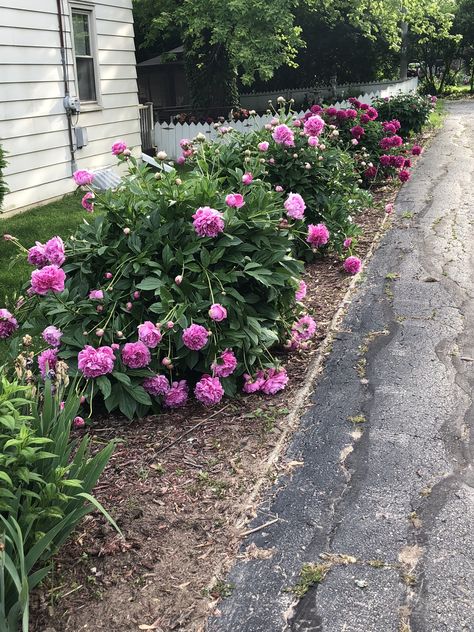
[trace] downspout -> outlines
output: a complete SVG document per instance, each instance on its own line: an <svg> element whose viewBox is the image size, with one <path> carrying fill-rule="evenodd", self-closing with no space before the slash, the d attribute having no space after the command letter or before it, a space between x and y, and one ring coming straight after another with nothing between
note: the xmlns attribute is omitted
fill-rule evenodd
<svg viewBox="0 0 474 632"><path fill-rule="evenodd" d="M61 0L57 0L57 13L59 30L61 62L63 75L65 98L70 96L67 63L67 52L66 48L62 17L62 4ZM77 167L73 137L72 115L70 110L66 108L66 113L68 128L69 145L71 156L71 175L76 171Z"/></svg>

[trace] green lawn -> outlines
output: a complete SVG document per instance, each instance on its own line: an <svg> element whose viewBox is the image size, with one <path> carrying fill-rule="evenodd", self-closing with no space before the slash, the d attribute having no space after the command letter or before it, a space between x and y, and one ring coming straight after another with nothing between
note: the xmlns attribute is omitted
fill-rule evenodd
<svg viewBox="0 0 474 632"><path fill-rule="evenodd" d="M37 241L43 242L56 235L66 238L75 230L84 217L90 216L81 206L81 192L66 196L60 200L44 206L34 208L5 220L0 217L0 307L12 307L13 295L18 292L22 285L30 276L32 268L27 262L24 254L18 259L14 259L18 249L11 243L3 240L3 234L10 234L18 238L25 247L29 248ZM10 267L13 260L14 264Z"/></svg>

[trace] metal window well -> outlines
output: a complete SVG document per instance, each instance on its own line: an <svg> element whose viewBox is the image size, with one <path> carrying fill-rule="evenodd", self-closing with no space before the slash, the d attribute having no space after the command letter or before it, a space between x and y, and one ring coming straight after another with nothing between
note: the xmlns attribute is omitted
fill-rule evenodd
<svg viewBox="0 0 474 632"><path fill-rule="evenodd" d="M106 168L94 172L94 178L93 183L94 187L103 190L114 189L118 187L121 181L121 177L114 172L111 168Z"/></svg>

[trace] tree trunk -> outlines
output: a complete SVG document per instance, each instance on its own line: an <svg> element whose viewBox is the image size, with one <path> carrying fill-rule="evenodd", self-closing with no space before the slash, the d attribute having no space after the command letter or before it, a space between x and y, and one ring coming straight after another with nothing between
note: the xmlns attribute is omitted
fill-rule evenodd
<svg viewBox="0 0 474 632"><path fill-rule="evenodd" d="M408 43L409 39L408 32L408 24L405 22L401 22L401 34L402 38L401 47L400 72L400 80L406 80L408 73Z"/></svg>
<svg viewBox="0 0 474 632"><path fill-rule="evenodd" d="M474 61L472 61L471 64L471 68L470 87L470 92L473 93L474 93Z"/></svg>

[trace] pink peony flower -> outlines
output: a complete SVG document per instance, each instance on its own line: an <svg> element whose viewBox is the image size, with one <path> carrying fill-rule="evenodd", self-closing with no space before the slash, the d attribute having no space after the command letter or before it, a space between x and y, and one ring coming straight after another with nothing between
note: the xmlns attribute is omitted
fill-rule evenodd
<svg viewBox="0 0 474 632"><path fill-rule="evenodd" d="M395 135L391 137L391 146L394 147L399 147L403 145L403 140L400 136L396 135Z"/></svg>
<svg viewBox="0 0 474 632"><path fill-rule="evenodd" d="M379 114L378 113L377 109L371 106L367 109L367 114L370 118L371 120L375 120L377 119Z"/></svg>
<svg viewBox="0 0 474 632"><path fill-rule="evenodd" d="M111 149L113 154L113 155L117 156L123 153L127 148L127 146L125 142L121 140L118 140L113 144Z"/></svg>
<svg viewBox="0 0 474 632"><path fill-rule="evenodd" d="M200 325L196 324L192 324L187 328L183 330L182 337L183 342L186 347L192 350L200 350L207 344L208 340L208 333L207 329Z"/></svg>
<svg viewBox="0 0 474 632"><path fill-rule="evenodd" d="M262 152L266 152L267 151L269 147L269 143L267 141L263 141L263 142L258 143L257 148L258 146L258 150Z"/></svg>
<svg viewBox="0 0 474 632"><path fill-rule="evenodd" d="M17 321L7 309L3 308L0 311L0 339L5 339L11 336L14 331L18 329L18 325Z"/></svg>
<svg viewBox="0 0 474 632"><path fill-rule="evenodd" d="M398 176L401 182L404 183L408 181L410 179L411 175L409 171L405 169L403 169L399 171Z"/></svg>
<svg viewBox="0 0 474 632"><path fill-rule="evenodd" d="M186 158L183 154L176 159L176 163L179 165L181 165L185 164L186 160Z"/></svg>
<svg viewBox="0 0 474 632"><path fill-rule="evenodd" d="M237 194L231 193L226 196L225 200L226 204L230 207L239 208L243 207L245 203L243 195L236 193Z"/></svg>
<svg viewBox="0 0 474 632"><path fill-rule="evenodd" d="M160 343L162 339L162 335L160 331L152 321L146 321L138 326L138 334L139 340L143 342L148 348L154 348Z"/></svg>
<svg viewBox="0 0 474 632"><path fill-rule="evenodd" d="M377 175L377 168L374 166L370 167L369 167L365 170L364 175L367 179L374 179Z"/></svg>
<svg viewBox="0 0 474 632"><path fill-rule="evenodd" d="M390 166L392 156L384 154L385 155L380 156L380 162L382 166L386 167Z"/></svg>
<svg viewBox="0 0 474 632"><path fill-rule="evenodd" d="M332 106L327 108L326 109L325 111L327 115L332 117L337 115L337 108L336 108Z"/></svg>
<svg viewBox="0 0 474 632"><path fill-rule="evenodd" d="M384 132L388 135L392 135L396 133L397 129L395 125L391 122L383 122L382 125Z"/></svg>
<svg viewBox="0 0 474 632"><path fill-rule="evenodd" d="M392 214L394 209L394 204L392 203L387 203L385 207L385 212L388 214Z"/></svg>
<svg viewBox="0 0 474 632"><path fill-rule="evenodd" d="M104 294L102 290L98 289L99 290L91 290L89 293L89 299L92 300L103 300L104 296Z"/></svg>
<svg viewBox="0 0 474 632"><path fill-rule="evenodd" d="M422 152L423 151L421 146L417 145L414 145L411 151L412 155L417 156L419 156Z"/></svg>
<svg viewBox="0 0 474 632"><path fill-rule="evenodd" d="M316 331L317 325L313 318L308 315L304 315L292 326L292 338L297 340L297 342L310 339Z"/></svg>
<svg viewBox="0 0 474 632"><path fill-rule="evenodd" d="M88 185L92 183L94 179L95 175L91 172L87 170L78 170L74 172L73 177L77 185L80 186Z"/></svg>
<svg viewBox="0 0 474 632"><path fill-rule="evenodd" d="M323 109L320 105L316 105L316 104L311 106L310 111L313 114L317 114L324 110Z"/></svg>
<svg viewBox="0 0 474 632"><path fill-rule="evenodd" d="M352 120L356 118L357 118L357 111L349 108L349 109L346 110L346 118Z"/></svg>
<svg viewBox="0 0 474 632"><path fill-rule="evenodd" d="M352 238L346 238L343 243L343 247L347 249L349 249L351 247L352 243Z"/></svg>
<svg viewBox="0 0 474 632"><path fill-rule="evenodd" d="M222 213L209 207L202 207L197 209L196 213L192 216L194 220L193 225L197 234L201 237L215 237L224 230L224 222L222 218Z"/></svg>
<svg viewBox="0 0 474 632"><path fill-rule="evenodd" d="M304 124L304 131L308 136L317 137L320 135L325 125L324 120L318 115L314 115L307 119Z"/></svg>
<svg viewBox="0 0 474 632"><path fill-rule="evenodd" d="M361 136L365 134L365 132L364 128L359 125L355 125L350 131L352 136L357 140L361 138Z"/></svg>
<svg viewBox="0 0 474 632"><path fill-rule="evenodd" d="M243 392L248 393L252 393L256 392L260 390L264 382L263 376L252 378L248 373L243 375L245 381L243 388Z"/></svg>
<svg viewBox="0 0 474 632"><path fill-rule="evenodd" d="M33 271L31 277L31 287L32 293L35 293L39 295L46 295L49 290L56 292L61 292L64 290L64 286L66 275L62 269L55 265L50 265L37 270Z"/></svg>
<svg viewBox="0 0 474 632"><path fill-rule="evenodd" d="M47 327L43 330L42 335L43 339L50 345L56 347L60 346L60 339L63 334L60 329L56 328L57 327L51 325Z"/></svg>
<svg viewBox="0 0 474 632"><path fill-rule="evenodd" d="M307 291L307 287L306 283L302 280L300 280L298 289L295 293L295 298L297 301L301 301L306 297Z"/></svg>
<svg viewBox="0 0 474 632"><path fill-rule="evenodd" d="M225 307L224 307L220 304L212 304L209 310L209 315L211 319L217 322L221 322L227 318L227 311Z"/></svg>
<svg viewBox="0 0 474 632"><path fill-rule="evenodd" d="M32 247L28 250L28 263L35 266L42 267L48 263L47 259L44 252L45 246L36 240L36 245Z"/></svg>
<svg viewBox="0 0 474 632"><path fill-rule="evenodd" d="M115 356L112 348L107 346L102 346L97 349L87 344L78 354L78 368L86 378L95 378L112 372L114 367Z"/></svg>
<svg viewBox="0 0 474 632"><path fill-rule="evenodd" d="M143 383L143 387L147 392L155 397L166 394L166 392L170 389L170 385L168 380L165 375L156 375L150 378L145 379Z"/></svg>
<svg viewBox="0 0 474 632"><path fill-rule="evenodd" d="M348 118L347 111L343 109L337 111L336 116L337 120L342 122Z"/></svg>
<svg viewBox="0 0 474 632"><path fill-rule="evenodd" d="M343 266L346 272L352 275L359 273L362 267L362 263L360 259L354 256L350 256L344 261Z"/></svg>
<svg viewBox="0 0 474 632"><path fill-rule="evenodd" d="M242 177L242 183L245 185L250 185L252 182L254 178L253 179L253 174L250 172L246 172Z"/></svg>
<svg viewBox="0 0 474 632"><path fill-rule="evenodd" d="M281 144L287 147L292 147L295 145L294 140L294 134L292 130L285 124L281 124L276 126L272 134L273 138L277 144Z"/></svg>
<svg viewBox="0 0 474 632"><path fill-rule="evenodd" d="M168 391L164 394L164 405L171 408L175 408L180 407L185 405L188 397L188 388L186 380L182 380L178 382L173 382L171 386Z"/></svg>
<svg viewBox="0 0 474 632"><path fill-rule="evenodd" d="M84 427L85 426L85 422L83 418L79 416L76 416L73 421L73 426L75 429L79 429Z"/></svg>
<svg viewBox="0 0 474 632"><path fill-rule="evenodd" d="M57 349L46 349L38 355L38 364L42 378L45 379L49 371L54 372L56 367L57 359Z"/></svg>
<svg viewBox="0 0 474 632"><path fill-rule="evenodd" d="M315 147L319 144L319 140L317 136L309 136L307 141L309 146L314 147Z"/></svg>
<svg viewBox="0 0 474 632"><path fill-rule="evenodd" d="M404 164L405 160L404 156L403 156L397 155L399 156L391 156L390 159L390 165L396 168L402 168Z"/></svg>
<svg viewBox="0 0 474 632"><path fill-rule="evenodd" d="M360 123L363 125L367 123L371 120L370 116L366 113L365 113L361 115L360 119Z"/></svg>
<svg viewBox="0 0 474 632"><path fill-rule="evenodd" d="M273 395L285 388L288 382L288 378L285 368L278 370L274 368L270 368L264 372L259 371L256 375L265 378L260 388L262 392L268 395Z"/></svg>
<svg viewBox="0 0 474 632"><path fill-rule="evenodd" d="M360 105L360 109L364 111L367 111L369 109L369 105L365 103L361 103Z"/></svg>
<svg viewBox="0 0 474 632"><path fill-rule="evenodd" d="M321 224L314 225L312 224L308 225L308 235L306 240L312 247L316 248L324 245L328 243L330 236L330 232L324 224L320 223Z"/></svg>
<svg viewBox="0 0 474 632"><path fill-rule="evenodd" d="M196 399L208 407L219 403L224 395L224 390L218 377L212 377L208 375L203 375L195 387L194 392Z"/></svg>
<svg viewBox="0 0 474 632"><path fill-rule="evenodd" d="M186 149L192 145L192 141L186 138L184 138L180 140L179 144L181 148L182 149Z"/></svg>
<svg viewBox="0 0 474 632"><path fill-rule="evenodd" d="M64 251L64 245L63 240L57 236L47 241L44 247L44 252L45 256L50 263L54 265L61 266L64 262L66 258Z"/></svg>
<svg viewBox="0 0 474 632"><path fill-rule="evenodd" d="M411 168L412 164L410 159L405 159L404 162L403 166L406 168Z"/></svg>
<svg viewBox="0 0 474 632"><path fill-rule="evenodd" d="M121 356L123 364L128 367L133 369L146 367L151 361L151 355L149 349L142 341L131 343L126 343L121 352Z"/></svg>
<svg viewBox="0 0 474 632"><path fill-rule="evenodd" d="M304 201L302 197L298 194L290 193L287 199L284 203L285 208L288 216L294 219L301 219L304 217L304 213L306 206Z"/></svg>
<svg viewBox="0 0 474 632"><path fill-rule="evenodd" d="M281 185L276 185L275 187L275 191L281 193L279 192L283 192L284 189L283 188Z"/></svg>
<svg viewBox="0 0 474 632"><path fill-rule="evenodd" d="M81 201L81 206L89 212L93 212L94 210L94 203L89 200L94 200L95 196L94 193L89 191L84 195Z"/></svg>
<svg viewBox="0 0 474 632"><path fill-rule="evenodd" d="M225 378L231 375L235 370L237 366L238 362L236 357L234 353L229 349L225 349L217 359L216 361L211 364L211 369L214 376Z"/></svg>

